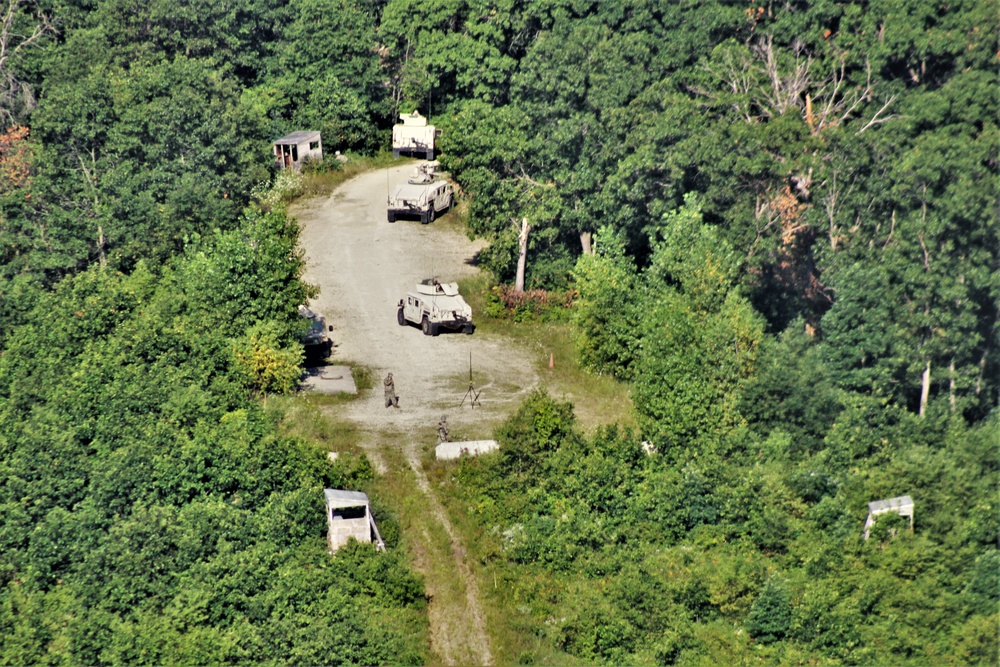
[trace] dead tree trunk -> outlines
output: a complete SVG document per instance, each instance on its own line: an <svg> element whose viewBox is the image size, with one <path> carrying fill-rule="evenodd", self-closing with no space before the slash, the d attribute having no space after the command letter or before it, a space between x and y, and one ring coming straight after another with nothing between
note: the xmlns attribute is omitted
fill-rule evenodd
<svg viewBox="0 0 1000 667"><path fill-rule="evenodd" d="M954 412L956 407L956 392L955 369L955 365L954 358L952 358L949 367L949 399L951 412Z"/></svg>
<svg viewBox="0 0 1000 667"><path fill-rule="evenodd" d="M580 240L583 254L587 255L595 253L592 245L592 233L588 231L580 231Z"/></svg>
<svg viewBox="0 0 1000 667"><path fill-rule="evenodd" d="M919 410L919 416L924 417L929 396L931 376L931 362L928 360L922 375L922 386Z"/></svg>
<svg viewBox="0 0 1000 667"><path fill-rule="evenodd" d="M526 217L523 217L520 232L518 237L519 245L519 250L518 259L515 282L515 292L523 292L524 288L526 264L526 258L528 242L528 238L530 231L530 226Z"/></svg>
<svg viewBox="0 0 1000 667"><path fill-rule="evenodd" d="M106 240L104 235L103 226L99 224L98 229L98 242L99 264L101 268L105 268L107 266L107 262L105 250Z"/></svg>

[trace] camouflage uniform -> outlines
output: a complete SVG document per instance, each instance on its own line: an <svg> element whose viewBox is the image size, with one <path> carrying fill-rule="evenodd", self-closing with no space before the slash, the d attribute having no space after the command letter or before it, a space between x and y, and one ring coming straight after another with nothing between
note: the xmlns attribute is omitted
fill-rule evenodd
<svg viewBox="0 0 1000 667"><path fill-rule="evenodd" d="M398 397L395 392L394 381L391 373L388 373L384 381L385 389L384 388L385 404L385 408L392 407L399 409L398 401Z"/></svg>
<svg viewBox="0 0 1000 667"><path fill-rule="evenodd" d="M443 415L441 419L438 424L438 444L444 443L449 441L448 429L447 428L446 416Z"/></svg>

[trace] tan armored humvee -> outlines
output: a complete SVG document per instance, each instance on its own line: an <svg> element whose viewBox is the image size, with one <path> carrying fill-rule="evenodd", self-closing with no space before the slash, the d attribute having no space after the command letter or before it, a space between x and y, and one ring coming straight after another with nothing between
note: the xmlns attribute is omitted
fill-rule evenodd
<svg viewBox="0 0 1000 667"><path fill-rule="evenodd" d="M432 221L440 214L447 211L453 204L454 194L453 187L446 181L437 176L437 162L427 162L419 165L414 173L405 184L399 186L389 195L387 203L387 221L393 222L402 217L412 217L419 218L422 224L426 224Z"/></svg>
<svg viewBox="0 0 1000 667"><path fill-rule="evenodd" d="M459 293L457 283L440 283L435 279L427 279L416 285L414 291L408 292L404 298L399 300L396 320L401 327L411 323L419 325L425 335L436 336L441 328L460 330L467 334L473 333L475 327L472 322L472 310Z"/></svg>
<svg viewBox="0 0 1000 667"><path fill-rule="evenodd" d="M430 161L434 158L435 146L435 140L440 132L432 125L428 125L427 120L415 110L412 114L400 114L401 123L393 126L393 155L397 158L402 154L422 157Z"/></svg>

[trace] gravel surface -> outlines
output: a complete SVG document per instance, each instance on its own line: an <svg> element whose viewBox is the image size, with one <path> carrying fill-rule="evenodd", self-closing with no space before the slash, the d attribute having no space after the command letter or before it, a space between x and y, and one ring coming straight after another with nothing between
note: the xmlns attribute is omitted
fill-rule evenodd
<svg viewBox="0 0 1000 667"><path fill-rule="evenodd" d="M334 327L333 340L337 346L330 362L360 364L372 370L376 387L365 396L342 407L343 415L366 430L410 431L434 427L442 414L447 414L451 430L468 439L490 437L491 425L514 408L539 381L528 353L497 336L443 332L437 337L424 336L416 326L400 327L396 321L397 302L421 280L435 275L442 282L456 281L479 271L470 263L483 244L438 224L407 220L386 222L386 193L412 174L413 164L364 174L340 186L329 198L311 200L291 210L302 226L301 242L307 257L305 280L320 287L320 294L312 303ZM472 357L473 381L480 394L481 409L458 408L468 388L470 352ZM401 410L385 409L381 382L392 371Z"/></svg>

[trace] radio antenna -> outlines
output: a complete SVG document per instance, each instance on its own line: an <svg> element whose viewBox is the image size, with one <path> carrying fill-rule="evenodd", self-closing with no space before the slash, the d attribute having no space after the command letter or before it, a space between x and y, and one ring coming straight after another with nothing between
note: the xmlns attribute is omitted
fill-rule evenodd
<svg viewBox="0 0 1000 667"><path fill-rule="evenodd" d="M472 373L472 353L470 349L469 358L469 376L468 389L460 405L460 408L464 406L465 401L470 399L470 408L473 409L478 405L482 407L479 402L479 398L481 391L476 391L473 384Z"/></svg>

